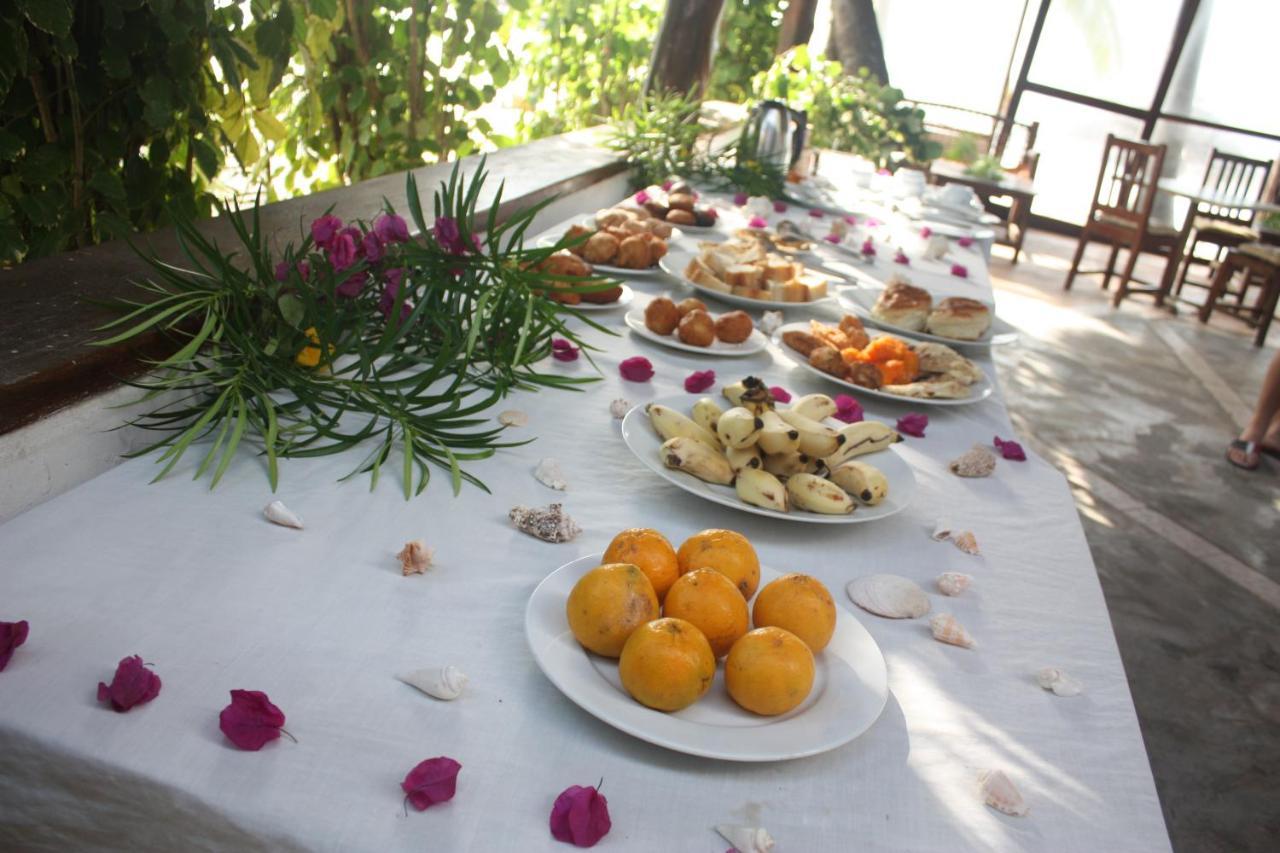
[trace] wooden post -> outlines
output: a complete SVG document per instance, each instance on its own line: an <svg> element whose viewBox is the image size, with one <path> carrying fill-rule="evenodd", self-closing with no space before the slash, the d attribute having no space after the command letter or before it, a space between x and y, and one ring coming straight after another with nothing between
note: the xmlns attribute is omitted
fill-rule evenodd
<svg viewBox="0 0 1280 853"><path fill-rule="evenodd" d="M781 54L795 46L808 43L813 31L817 0L791 0L783 15L779 28L779 34L776 53Z"/></svg>
<svg viewBox="0 0 1280 853"><path fill-rule="evenodd" d="M881 84L888 85L889 81L883 50L883 46L872 0L832 0L832 24L826 53L828 58L839 61L847 73L854 74L864 66Z"/></svg>
<svg viewBox="0 0 1280 853"><path fill-rule="evenodd" d="M646 92L665 91L689 93L701 98L709 77L719 19L723 6L723 0L667 0L666 8L654 49L645 88Z"/></svg>

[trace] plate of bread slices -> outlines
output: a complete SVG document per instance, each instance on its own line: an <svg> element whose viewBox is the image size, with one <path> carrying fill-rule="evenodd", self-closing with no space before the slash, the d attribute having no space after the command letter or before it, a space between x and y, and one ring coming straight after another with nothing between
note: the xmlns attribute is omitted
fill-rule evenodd
<svg viewBox="0 0 1280 853"><path fill-rule="evenodd" d="M901 275L894 275L884 288L847 290L841 293L840 302L862 319L888 331L905 333L919 339L963 346L987 346L1011 343L1017 340L1017 329L995 316L992 306L985 302L967 297L955 296L935 300L930 292L915 285Z"/></svg>
<svg viewBox="0 0 1280 853"><path fill-rule="evenodd" d="M699 242L695 251L676 245L658 262L662 270L699 291L723 301L745 307L775 307L780 303L819 303L833 300L830 290L836 280L810 269L792 258L768 251L758 242L753 240L732 239L724 242Z"/></svg>

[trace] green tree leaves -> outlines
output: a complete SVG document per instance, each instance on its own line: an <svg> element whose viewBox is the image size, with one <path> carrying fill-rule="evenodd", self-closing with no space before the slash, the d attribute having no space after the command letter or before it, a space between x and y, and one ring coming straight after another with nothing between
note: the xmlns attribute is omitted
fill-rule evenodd
<svg viewBox="0 0 1280 853"><path fill-rule="evenodd" d="M73 18L71 0L15 0L15 5L33 26L46 33L59 37L69 37Z"/></svg>

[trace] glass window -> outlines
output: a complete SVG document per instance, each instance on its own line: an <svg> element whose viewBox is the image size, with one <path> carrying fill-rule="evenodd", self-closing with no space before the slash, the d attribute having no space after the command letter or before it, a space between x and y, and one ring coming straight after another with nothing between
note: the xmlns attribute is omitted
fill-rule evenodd
<svg viewBox="0 0 1280 853"><path fill-rule="evenodd" d="M1152 142L1166 144L1168 149L1162 174L1190 187L1200 187L1213 147L1230 154L1260 160L1272 160L1280 155L1280 142L1246 135L1168 121L1157 121ZM1189 205L1187 199L1162 192L1157 198L1153 214L1158 218L1178 224L1182 223Z"/></svg>

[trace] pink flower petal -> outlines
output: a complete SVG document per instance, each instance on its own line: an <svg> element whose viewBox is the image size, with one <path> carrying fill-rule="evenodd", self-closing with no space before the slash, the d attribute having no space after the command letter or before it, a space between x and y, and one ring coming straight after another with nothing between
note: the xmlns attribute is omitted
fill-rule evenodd
<svg viewBox="0 0 1280 853"><path fill-rule="evenodd" d="M29 632L29 623L24 620L14 622L0 622L0 671L4 670L11 658L15 649L26 642Z"/></svg>
<svg viewBox="0 0 1280 853"><path fill-rule="evenodd" d="M871 217L866 220L865 225L870 228L878 227L883 223L879 220Z"/></svg>
<svg viewBox="0 0 1280 853"><path fill-rule="evenodd" d="M733 201L736 206L742 206L746 204L749 198L747 194L743 192L738 192L733 196Z"/></svg>
<svg viewBox="0 0 1280 853"><path fill-rule="evenodd" d="M684 379L684 389L689 393L699 393L713 386L716 381L716 375L713 369L712 370L696 371Z"/></svg>
<svg viewBox="0 0 1280 853"><path fill-rule="evenodd" d="M669 192L671 188L674 184L674 180L668 179L661 184L661 188L665 191Z"/></svg>
<svg viewBox="0 0 1280 853"><path fill-rule="evenodd" d="M826 241L835 244L839 244L842 239L840 235L833 232L826 235L822 238Z"/></svg>
<svg viewBox="0 0 1280 853"><path fill-rule="evenodd" d="M461 764L451 758L441 756L422 761L411 770L402 782L401 786L406 795L406 802L420 811L452 799L456 791L456 779L461 768Z"/></svg>
<svg viewBox="0 0 1280 853"><path fill-rule="evenodd" d="M778 213L782 213L787 211L788 207L785 203L779 200L775 200L773 203L773 208L774 212Z"/></svg>
<svg viewBox="0 0 1280 853"><path fill-rule="evenodd" d="M748 227L760 229L768 226L767 220L759 216L753 216L748 223Z"/></svg>
<svg viewBox="0 0 1280 853"><path fill-rule="evenodd" d="M856 423L864 420L864 412L860 403L850 395L839 394L834 399L837 409L833 417L845 423Z"/></svg>
<svg viewBox="0 0 1280 853"><path fill-rule="evenodd" d="M639 356L624 359L619 366L620 373L624 379L634 382L645 382L650 380L654 374L653 366L647 358Z"/></svg>
<svg viewBox="0 0 1280 853"><path fill-rule="evenodd" d="M611 830L611 825L606 798L598 792L597 788L573 785L569 787L558 796L553 806L549 821L551 834L555 839L581 847L592 847Z"/></svg>
<svg viewBox="0 0 1280 853"><path fill-rule="evenodd" d="M643 190L641 190L634 195L633 199L636 204L643 205L650 201L652 199L647 192Z"/></svg>
<svg viewBox="0 0 1280 853"><path fill-rule="evenodd" d="M993 441L994 446L999 450L1003 458L1007 460L1018 461L1026 461L1026 455L1024 450L1020 444L1013 440L1005 441L996 436Z"/></svg>
<svg viewBox="0 0 1280 853"><path fill-rule="evenodd" d="M230 690L231 702L220 714L219 721L220 729L234 745L241 749L252 751L260 750L266 743L279 738L285 721L284 713L271 702L266 694L260 691Z"/></svg>
<svg viewBox="0 0 1280 853"><path fill-rule="evenodd" d="M138 705L148 703L157 696L161 687L161 680L157 675L146 667L141 657L136 655L120 660L113 679L110 685L100 682L98 686L97 698L99 702L109 702L115 711L123 713Z"/></svg>
<svg viewBox="0 0 1280 853"><path fill-rule="evenodd" d="M887 176L892 174L889 169L885 168L881 168L877 170L876 174L882 176Z"/></svg>
<svg viewBox="0 0 1280 853"><path fill-rule="evenodd" d="M907 255L900 249L896 253L894 259L895 263L903 265L909 265L910 261Z"/></svg>
<svg viewBox="0 0 1280 853"><path fill-rule="evenodd" d="M960 247L967 248L973 245L974 239L969 236L963 236L957 239L957 243Z"/></svg>
<svg viewBox="0 0 1280 853"><path fill-rule="evenodd" d="M899 418L896 424L897 431L904 434L919 438L923 438L929 421L927 415L916 413L910 413Z"/></svg>
<svg viewBox="0 0 1280 853"><path fill-rule="evenodd" d="M850 214L843 217L844 222L852 226L857 224L857 219L855 215Z"/></svg>
<svg viewBox="0 0 1280 853"><path fill-rule="evenodd" d="M860 250L862 255L869 257L874 257L877 253L876 249L871 238L866 238L863 243Z"/></svg>
<svg viewBox="0 0 1280 853"><path fill-rule="evenodd" d="M578 359L580 350L569 341L563 338L553 338L552 343L552 357L557 360L564 362L572 362Z"/></svg>
<svg viewBox="0 0 1280 853"><path fill-rule="evenodd" d="M780 386L773 386L769 388L770 393L775 401L781 403L789 403L792 399L792 395Z"/></svg>
<svg viewBox="0 0 1280 853"><path fill-rule="evenodd" d="M811 209L807 212L809 216L815 218L824 218L824 212L820 210L816 209Z"/></svg>
<svg viewBox="0 0 1280 853"><path fill-rule="evenodd" d="M932 235L932 229L927 225L920 228L920 236L926 239Z"/></svg>
<svg viewBox="0 0 1280 853"><path fill-rule="evenodd" d="M963 264L953 263L950 269L951 275L964 278L968 276L967 268Z"/></svg>

